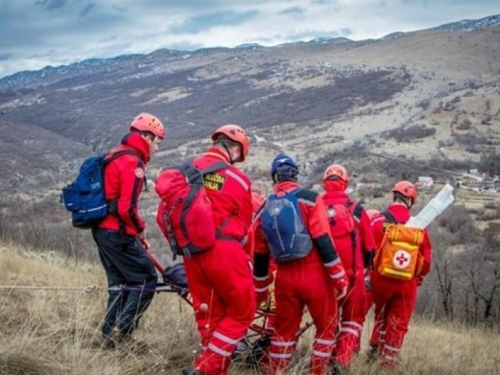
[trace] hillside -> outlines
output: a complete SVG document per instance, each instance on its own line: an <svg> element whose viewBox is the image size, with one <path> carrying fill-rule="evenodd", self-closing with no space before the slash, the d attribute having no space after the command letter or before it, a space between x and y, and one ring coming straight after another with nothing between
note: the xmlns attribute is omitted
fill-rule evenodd
<svg viewBox="0 0 500 375"><path fill-rule="evenodd" d="M383 206L388 201L384 195L395 181L403 178L416 181L419 176L431 176L438 183L455 182L471 169L493 175L500 175L500 20L499 15L477 20L466 20L421 31L392 34L378 40L354 41L344 38L320 38L310 41L270 47L251 45L229 48L202 49L194 52L159 50L147 55L125 55L110 59L92 59L61 67L50 67L34 72L20 72L0 80L0 210L0 221L4 236L24 243L81 255L88 254L92 244L89 234L70 228L69 216L60 203L60 189L74 178L83 159L117 144L135 114L147 110L162 118L167 127L167 137L148 167L148 179L153 180L161 169L202 152L208 144L208 134L221 123L240 123L252 136L249 157L241 167L255 180L270 185L269 164L277 152L286 152L295 157L301 168L301 181L307 186L317 185L327 165L336 162L344 164L351 173L350 188L355 189L358 183L372 183L378 186L375 192L364 194L355 191L354 198L363 200L368 206ZM481 230L500 222L498 204L485 196L476 196L476 208L467 208ZM142 195L141 212L150 223L148 232L155 246L161 246L161 237L153 221L158 198L152 189ZM50 233L43 241L37 240L41 233ZM424 196L418 203L423 205L431 196Z"/></svg>
<svg viewBox="0 0 500 375"><path fill-rule="evenodd" d="M500 100L498 95L500 74L500 16L492 16L481 20L471 20L410 33L398 33L378 40L354 41L345 38L322 39L267 48L251 45L233 49L223 48L205 49L192 52L159 50L147 55L128 55L106 60L89 60L63 67L49 67L37 72L21 72L0 80L0 131L3 161L0 176L0 188L21 193L58 186L70 180L83 157L102 151L117 143L133 116L141 111L150 111L163 119L168 127L166 140L162 146L160 155L150 164L151 179L164 166L201 150L207 137L216 126L225 123L238 123L248 129L253 139L249 162L243 167L255 177L266 173L270 157L278 150L287 151L299 159L304 168L304 177L309 178L320 158L342 150L364 147L367 151L426 161L433 157L443 160L464 160L473 165L484 151L498 150L499 143ZM399 137L390 130L412 129L408 137ZM354 155L344 157L344 163L358 163Z"/></svg>
<svg viewBox="0 0 500 375"><path fill-rule="evenodd" d="M146 355L122 350L105 350L100 347L98 326L103 313L105 294L105 277L100 267L71 257L64 258L52 253L38 253L4 243L0 246L0 318L2 322L0 330L0 373L7 375L19 374L28 375L74 375L93 374L106 375L177 374L193 357L197 348L197 336L191 309L188 304L175 294L163 293L157 294L137 333L138 337L150 344L150 350ZM429 321L416 316L410 329L402 354L402 363L400 369L390 374L449 375L500 374L500 358L497 353L500 342L500 335L494 330L485 330L448 323ZM364 331L361 352L354 362L350 374L355 375L378 373L383 374L376 366L369 366L364 360L371 323L371 316ZM301 374L307 362L313 329L309 329L301 338L291 374ZM232 372L240 374L249 375L258 373L245 367L241 361L235 361Z"/></svg>

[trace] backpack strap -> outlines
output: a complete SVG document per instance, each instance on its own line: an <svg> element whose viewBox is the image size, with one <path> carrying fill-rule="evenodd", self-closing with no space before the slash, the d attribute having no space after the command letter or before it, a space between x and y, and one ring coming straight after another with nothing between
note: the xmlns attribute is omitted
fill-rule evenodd
<svg viewBox="0 0 500 375"><path fill-rule="evenodd" d="M203 169L199 170L199 174L200 172L203 176L204 175L215 172L224 168L228 166L228 163L224 161L220 161L220 162L215 163Z"/></svg>
<svg viewBox="0 0 500 375"><path fill-rule="evenodd" d="M128 149L123 149L119 151L108 153L104 158L104 163L103 165L105 166L115 159L123 155L133 155L137 157L141 163L142 166L144 164L137 151L136 150L127 148ZM145 175L144 177L145 188L147 192L148 190L147 183L147 179Z"/></svg>
<svg viewBox="0 0 500 375"><path fill-rule="evenodd" d="M356 227L354 227L350 234L351 242L352 253L353 265L353 278L355 277L356 273L356 260L357 236ZM348 198L346 202L345 201L345 206L347 210L352 217L352 220L355 221L355 216L358 211L358 207L362 207L349 198ZM353 207L352 209L351 211L351 207Z"/></svg>
<svg viewBox="0 0 500 375"><path fill-rule="evenodd" d="M191 159L193 160L186 161L186 164L192 165L196 171L193 175L187 176L189 183L191 183L200 173L203 177L206 175L218 171L227 167L228 163L224 161L220 161L208 166L208 167L201 169L196 168L193 163L195 159ZM224 228L228 225L232 216L230 214L224 221L221 225L216 231L216 238L220 239L224 239L228 240L237 241L235 238L227 236L222 236L221 233ZM190 193L187 200L189 206L193 200L195 196ZM187 235L187 229L183 228L185 230Z"/></svg>
<svg viewBox="0 0 500 375"><path fill-rule="evenodd" d="M107 164L113 160L123 155L127 154L137 156L138 159L141 160L141 163L143 163L142 160L139 155L138 152L133 149L129 148L127 148L115 152L111 152L106 155L105 156L104 160L104 164Z"/></svg>
<svg viewBox="0 0 500 375"><path fill-rule="evenodd" d="M387 219L385 220L392 224L398 224L398 222L392 213L388 211L384 211L383 210L382 215Z"/></svg>

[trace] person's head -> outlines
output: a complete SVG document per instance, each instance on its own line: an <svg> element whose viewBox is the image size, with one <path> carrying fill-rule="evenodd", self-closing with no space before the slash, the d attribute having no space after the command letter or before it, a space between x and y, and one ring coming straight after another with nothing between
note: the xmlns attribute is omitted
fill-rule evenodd
<svg viewBox="0 0 500 375"><path fill-rule="evenodd" d="M283 153L281 153L276 156L272 162L271 167L271 176L274 184L283 181L297 181L299 173L299 168L295 161L289 156Z"/></svg>
<svg viewBox="0 0 500 375"><path fill-rule="evenodd" d="M220 127L212 133L211 138L215 147L225 150L229 157L231 164L244 161L249 151L249 138L245 131L240 126L232 124L228 124Z"/></svg>
<svg viewBox="0 0 500 375"><path fill-rule="evenodd" d="M337 164L333 164L328 167L325 171L323 177L323 186L326 191L342 191L346 190L349 181L349 177L346 169L341 165Z"/></svg>
<svg viewBox="0 0 500 375"><path fill-rule="evenodd" d="M137 116L136 116L130 125L130 131L140 133L143 138L148 142L150 149L150 156L154 154L158 149L160 142L164 139L165 135L165 130L163 125L160 120L156 117L148 113L141 113Z"/></svg>
<svg viewBox="0 0 500 375"><path fill-rule="evenodd" d="M401 203L405 204L410 209L417 200L418 193L415 185L408 181L400 181L394 185L394 187L390 190L393 194L393 202L397 203Z"/></svg>

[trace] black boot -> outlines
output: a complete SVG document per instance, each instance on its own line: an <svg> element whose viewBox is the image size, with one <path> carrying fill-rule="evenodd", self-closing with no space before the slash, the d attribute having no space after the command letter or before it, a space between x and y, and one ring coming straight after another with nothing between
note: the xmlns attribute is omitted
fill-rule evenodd
<svg viewBox="0 0 500 375"><path fill-rule="evenodd" d="M367 353L367 362L372 363L376 362L378 359L380 355L380 348L378 345L375 345L371 346Z"/></svg>
<svg viewBox="0 0 500 375"><path fill-rule="evenodd" d="M201 373L196 369L191 366L187 366L189 367L184 368L181 373L183 375L201 375Z"/></svg>

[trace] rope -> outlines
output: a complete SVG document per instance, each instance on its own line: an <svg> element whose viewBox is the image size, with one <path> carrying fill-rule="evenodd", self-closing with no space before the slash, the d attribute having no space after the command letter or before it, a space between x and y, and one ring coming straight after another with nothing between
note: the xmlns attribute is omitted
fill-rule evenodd
<svg viewBox="0 0 500 375"><path fill-rule="evenodd" d="M91 293L99 291L134 291L167 292L174 292L182 295L187 293L187 288L174 288L174 287L162 284L160 284L154 287L132 286L128 286L122 285L108 288L106 287L99 287L95 285L83 287L68 287L46 286L16 286L18 285L10 286L0 285L0 291L5 290L11 291L14 290L45 290L68 291L83 291L86 293Z"/></svg>
<svg viewBox="0 0 500 375"><path fill-rule="evenodd" d="M108 288L99 287L94 285L85 287L68 287L46 286L18 286L16 285L12 286L8 286L0 285L0 290L55 290L72 291L76 291L95 292L101 290L107 290Z"/></svg>

